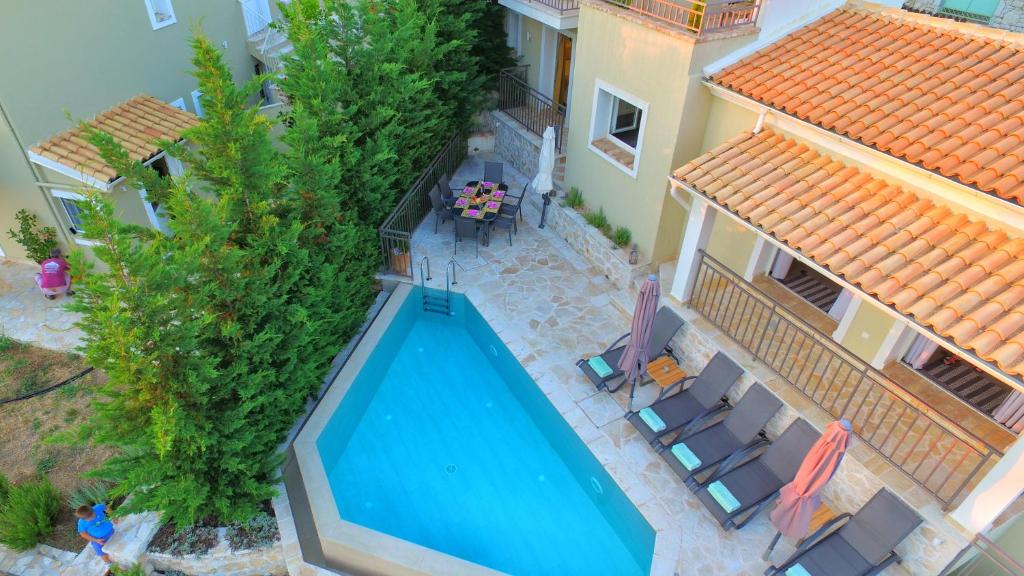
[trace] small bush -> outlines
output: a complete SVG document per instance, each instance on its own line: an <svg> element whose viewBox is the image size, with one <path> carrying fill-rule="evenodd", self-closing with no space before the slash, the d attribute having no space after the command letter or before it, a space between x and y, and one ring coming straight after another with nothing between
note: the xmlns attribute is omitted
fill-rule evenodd
<svg viewBox="0 0 1024 576"><path fill-rule="evenodd" d="M268 547L280 538L276 519L268 514L262 513L247 522L229 526L226 530L226 537L233 551L259 549Z"/></svg>
<svg viewBox="0 0 1024 576"><path fill-rule="evenodd" d="M140 564L136 564L129 568L124 568L116 566L111 567L111 574L114 576L146 576L145 569Z"/></svg>
<svg viewBox="0 0 1024 576"><path fill-rule="evenodd" d="M83 505L88 506L92 506L99 503L108 502L110 487L106 482L97 481L92 483L82 485L71 493L68 499L68 506L72 509L76 509Z"/></svg>
<svg viewBox="0 0 1024 576"><path fill-rule="evenodd" d="M629 245L632 239L630 230L625 227L619 227L614 230L611 238L616 245L620 247L625 247Z"/></svg>
<svg viewBox="0 0 1024 576"><path fill-rule="evenodd" d="M44 475L55 468L58 463L58 458L56 454L52 453L48 453L38 460L36 466L36 470L39 475Z"/></svg>
<svg viewBox="0 0 1024 576"><path fill-rule="evenodd" d="M174 556L201 555L205 554L218 545L219 539L218 528L211 526L190 526L179 530L172 524L164 524L150 542L148 549L153 552L168 554Z"/></svg>
<svg viewBox="0 0 1024 576"><path fill-rule="evenodd" d="M10 482L4 474L0 472L0 508L1 510L8 499L8 496L12 488L12 486Z"/></svg>
<svg viewBox="0 0 1024 576"><path fill-rule="evenodd" d="M19 343L4 334L0 333L0 353L16 348Z"/></svg>
<svg viewBox="0 0 1024 576"><path fill-rule="evenodd" d="M8 230L8 236L24 248L29 258L39 263L49 258L51 250L57 247L56 229L52 227L41 227L37 216L23 209L18 211L15 217L19 225L18 230Z"/></svg>
<svg viewBox="0 0 1024 576"><path fill-rule="evenodd" d="M575 209L583 208L584 202L582 192L576 187L572 187L566 196L564 202L565 206Z"/></svg>
<svg viewBox="0 0 1024 576"><path fill-rule="evenodd" d="M607 218L602 208L595 212L587 212L585 215L585 220L592 226L602 231L610 226Z"/></svg>
<svg viewBox="0 0 1024 576"><path fill-rule="evenodd" d="M27 482L13 487L9 492L7 501L0 510L0 543L18 551L28 550L48 537L53 529L53 525L61 504L59 495L48 479L43 478L34 482Z"/></svg>

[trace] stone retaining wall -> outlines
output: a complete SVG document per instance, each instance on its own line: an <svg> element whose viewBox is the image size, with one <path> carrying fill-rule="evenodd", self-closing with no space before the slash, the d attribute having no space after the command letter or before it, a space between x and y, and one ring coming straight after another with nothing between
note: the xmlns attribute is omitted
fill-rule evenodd
<svg viewBox="0 0 1024 576"><path fill-rule="evenodd" d="M948 521L938 502L904 475L880 458L858 438L854 438L846 457L834 477L823 491L823 500L839 513L856 511L876 492L885 486L899 496L920 514L925 522L896 549L904 560L902 568L893 567L886 573L938 574L967 543L966 537ZM762 364L691 310L677 307L687 321L673 340L673 349L677 351L687 374L698 374L718 349L723 351L747 371L728 394L733 405L755 381L759 381L783 401L783 406L766 427L769 438L776 438L796 417L803 417L821 431L830 420L828 416ZM777 554L776 560L784 560L784 554Z"/></svg>
<svg viewBox="0 0 1024 576"><path fill-rule="evenodd" d="M636 279L649 271L649 265L641 255L640 264L630 265L628 261L628 251L618 247L598 230L586 222L582 214L571 208L563 206L556 200L550 204L545 225L564 240L589 263L599 270L619 289L628 289Z"/></svg>
<svg viewBox="0 0 1024 576"><path fill-rule="evenodd" d="M530 132L505 113L498 111L492 111L490 115L493 119L495 139L495 152L518 171L527 175L536 174L538 165L542 138Z"/></svg>
<svg viewBox="0 0 1024 576"><path fill-rule="evenodd" d="M145 561L149 568L162 571L175 570L194 576L284 576L288 573L280 540L263 549L233 551L225 536L225 528L220 528L219 533L220 541L214 548L202 555L175 556L156 552L146 552Z"/></svg>

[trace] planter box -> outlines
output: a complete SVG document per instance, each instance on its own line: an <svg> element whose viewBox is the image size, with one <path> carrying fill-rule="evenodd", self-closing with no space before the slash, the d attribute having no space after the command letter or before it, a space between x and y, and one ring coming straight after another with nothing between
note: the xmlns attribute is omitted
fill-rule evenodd
<svg viewBox="0 0 1024 576"><path fill-rule="evenodd" d="M650 265L642 256L638 264L630 265L628 261L628 251L618 247L598 230L587 223L582 214L571 208L562 205L556 197L549 206L546 226L563 239L590 264L600 271L619 289L626 289L632 285L636 278L643 276L649 271Z"/></svg>
<svg viewBox="0 0 1024 576"><path fill-rule="evenodd" d="M253 550L232 551L224 538L222 529L220 543L206 554L200 555L177 556L149 551L144 558L151 568L162 571L175 570L195 576L284 576L288 574L282 547L279 541L265 548Z"/></svg>

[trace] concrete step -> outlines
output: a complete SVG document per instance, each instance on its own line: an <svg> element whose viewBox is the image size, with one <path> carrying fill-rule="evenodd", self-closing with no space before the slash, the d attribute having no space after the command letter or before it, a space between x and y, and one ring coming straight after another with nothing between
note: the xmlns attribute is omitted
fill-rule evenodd
<svg viewBox="0 0 1024 576"><path fill-rule="evenodd" d="M104 576L108 569L108 565L92 550L91 546L86 546L69 565L63 567L59 573L62 576Z"/></svg>

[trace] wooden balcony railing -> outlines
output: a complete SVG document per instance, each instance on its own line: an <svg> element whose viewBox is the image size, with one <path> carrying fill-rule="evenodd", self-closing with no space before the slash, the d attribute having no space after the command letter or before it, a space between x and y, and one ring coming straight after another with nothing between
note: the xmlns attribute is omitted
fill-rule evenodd
<svg viewBox="0 0 1024 576"><path fill-rule="evenodd" d="M699 36L707 33L721 31L756 23L760 0L605 0L610 3L657 20L680 27Z"/></svg>

